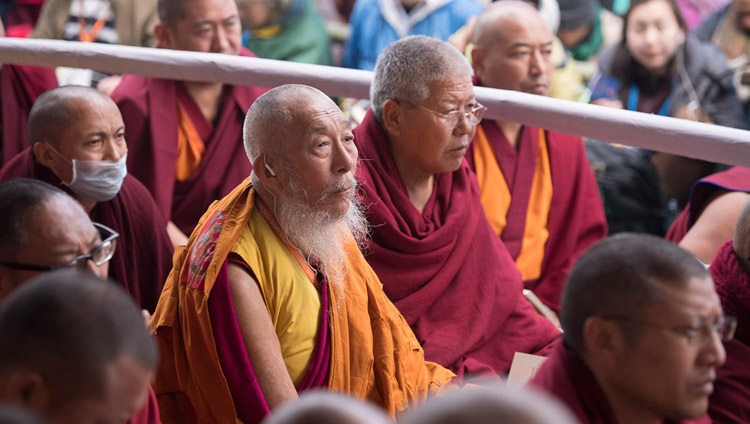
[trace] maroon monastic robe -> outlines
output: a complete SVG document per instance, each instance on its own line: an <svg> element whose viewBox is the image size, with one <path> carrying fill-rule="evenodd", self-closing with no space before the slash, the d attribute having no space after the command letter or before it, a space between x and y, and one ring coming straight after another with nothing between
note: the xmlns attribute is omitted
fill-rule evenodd
<svg viewBox="0 0 750 424"><path fill-rule="evenodd" d="M59 85L53 68L13 65L4 64L0 69L0 105L2 129L0 136L0 168L29 146L27 131L27 122L29 113L33 104L42 93Z"/></svg>
<svg viewBox="0 0 750 424"><path fill-rule="evenodd" d="M411 326L424 349L426 359L444 365L458 374L491 373L503 374L508 371L515 351L546 355L561 334L549 321L537 314L523 296L521 276L511 257L485 218L479 198L479 189L472 172L465 162L456 172L435 175L434 192L421 214L410 202L407 191L394 162L387 135L369 110L364 120L354 131L361 159L358 177L363 186L362 197L372 229L372 242L364 254L383 284L385 292L398 308Z"/></svg>
<svg viewBox="0 0 750 424"><path fill-rule="evenodd" d="M546 131L553 192L547 225L549 236L545 248L540 277L534 280L523 281L525 288L532 290L544 303L556 311L559 310L562 291L566 278L575 262L585 249L607 236L607 223L598 187L580 138L550 131ZM507 224L501 238L515 261L520 254L530 193L536 163L536 153L531 149L513 148L494 121L483 121L481 124L491 145L498 164L509 186L512 198L507 218ZM520 143L537 145L537 128L522 127L524 137ZM466 156L467 161L473 170L473 144Z"/></svg>
<svg viewBox="0 0 750 424"><path fill-rule="evenodd" d="M223 197L250 175L252 167L244 150L242 131L245 115L251 104L265 90L243 86L224 86L224 97L220 112L213 123L206 122L204 117L191 114L192 121L214 127L210 139L204 139L205 149L200 164L185 182L177 182L175 176L175 166L178 155L178 132L177 91L182 82L127 75L112 95L123 116L129 148L128 161L129 172L144 184L151 193L163 215L173 222L186 234L190 235L201 216L212 202ZM242 55L251 56L245 49ZM197 108L186 108L189 113Z"/></svg>
<svg viewBox="0 0 750 424"><path fill-rule="evenodd" d="M717 173L704 178L695 183L691 191L690 201L672 224L665 238L678 244L696 221L707 205L720 190L733 191L750 192L750 168L736 166L728 170Z"/></svg>
<svg viewBox="0 0 750 424"><path fill-rule="evenodd" d="M540 389L558 398L575 414L582 424L619 424L606 396L594 375L583 361L571 350L562 343L559 343L529 383L533 387ZM707 415L698 419L675 422L667 420L663 421L664 424L710 424L711 422Z"/></svg>
<svg viewBox="0 0 750 424"><path fill-rule="evenodd" d="M173 247L166 231L166 221L157 209L149 193L134 177L127 175L120 191L112 200L97 203L90 213L92 221L100 223L111 228L120 234L116 250L109 266L109 277L120 284L142 308L153 312L160 296L163 285L170 270ZM71 194L72 193L50 169L37 162L31 149L28 148L0 170L0 182L6 181L16 178L33 178L47 182Z"/></svg>
<svg viewBox="0 0 750 424"><path fill-rule="evenodd" d="M728 240L718 251L709 269L713 279L725 313L737 318L738 322L734 340L725 344L727 358L725 365L717 369L717 379L714 385L714 392L710 398L709 413L714 422L743 424L750 423L750 365L748 361L750 357L750 275L743 266L733 249L732 240Z"/></svg>

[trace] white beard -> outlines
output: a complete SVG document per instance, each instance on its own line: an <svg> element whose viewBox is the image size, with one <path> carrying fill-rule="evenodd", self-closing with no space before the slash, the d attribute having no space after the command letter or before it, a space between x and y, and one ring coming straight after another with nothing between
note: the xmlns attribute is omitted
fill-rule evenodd
<svg viewBox="0 0 750 424"><path fill-rule="evenodd" d="M343 216L332 215L321 208L312 207L306 202L307 194L299 178L291 172L287 183L288 191L277 194L274 212L281 228L284 232L288 242L299 250L309 263L317 262L318 270L324 274L333 286L342 289L347 275L349 248L353 236L358 245L363 246L369 234L369 228L361 206L353 192L349 209ZM318 203L322 202L331 193L340 187L335 185L326 189ZM345 184L357 184L353 177Z"/></svg>

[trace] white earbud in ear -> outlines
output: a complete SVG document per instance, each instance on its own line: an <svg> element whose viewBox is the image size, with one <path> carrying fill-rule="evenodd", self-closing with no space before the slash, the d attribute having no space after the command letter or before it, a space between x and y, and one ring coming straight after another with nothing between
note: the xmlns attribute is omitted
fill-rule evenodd
<svg viewBox="0 0 750 424"><path fill-rule="evenodd" d="M266 169L270 175L270 176L275 177L276 177L276 175L272 168L268 163L264 164Z"/></svg>

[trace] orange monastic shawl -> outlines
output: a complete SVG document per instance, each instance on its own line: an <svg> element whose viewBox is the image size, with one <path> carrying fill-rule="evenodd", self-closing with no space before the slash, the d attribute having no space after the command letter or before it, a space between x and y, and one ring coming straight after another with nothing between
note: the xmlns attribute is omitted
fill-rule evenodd
<svg viewBox="0 0 750 424"><path fill-rule="evenodd" d="M552 201L553 189L547 143L544 130L538 129L538 146L533 177L527 210L522 244L520 252L514 261L521 272L524 281L540 278L546 243L549 237L548 219ZM474 165L481 191L481 202L486 215L493 229L501 237L506 226L508 211L511 203L512 195L505 178L482 126L478 126L474 154Z"/></svg>
<svg viewBox="0 0 750 424"><path fill-rule="evenodd" d="M163 422L230 423L239 422L233 396L220 362L208 306L214 285L229 253L246 226L254 206L254 191L248 178L223 199L213 203L201 219L186 246L177 250L173 269L166 283L150 326L157 339L162 356L154 387L158 397ZM341 291L330 288L330 315L331 359L328 386L330 390L345 393L375 402L392 414L402 410L411 403L424 399L428 393L438 392L454 386L455 376L443 367L424 360L424 353L411 329L392 303L387 298L378 279L352 240L346 284ZM215 242L206 248L205 236L212 227ZM221 223L214 224L218 216Z"/></svg>

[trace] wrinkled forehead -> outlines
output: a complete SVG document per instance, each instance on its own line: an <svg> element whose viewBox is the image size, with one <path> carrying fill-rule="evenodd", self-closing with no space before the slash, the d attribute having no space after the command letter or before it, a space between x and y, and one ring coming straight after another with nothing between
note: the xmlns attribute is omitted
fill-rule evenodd
<svg viewBox="0 0 750 424"><path fill-rule="evenodd" d="M651 315L657 314L659 319L678 319L711 317L721 313L722 309L720 299L715 289L714 283L709 274L692 277L685 281L677 282L661 282L660 287L663 297L644 312Z"/></svg>

